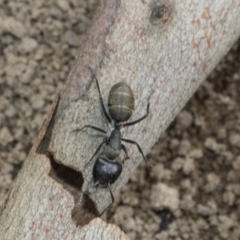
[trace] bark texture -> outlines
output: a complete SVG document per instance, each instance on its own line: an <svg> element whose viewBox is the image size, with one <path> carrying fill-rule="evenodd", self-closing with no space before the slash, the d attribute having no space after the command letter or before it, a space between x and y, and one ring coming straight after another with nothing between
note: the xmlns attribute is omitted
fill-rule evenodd
<svg viewBox="0 0 240 240"><path fill-rule="evenodd" d="M148 118L137 125L124 129L124 137L138 142L146 154L169 124L174 118L201 83L216 65L220 59L229 49L239 36L240 32L240 1L224 1L162 0L134 1L101 0L92 25L87 34L85 41L80 50L68 78L66 85L61 94L56 96L51 113L14 184L9 192L8 197L2 209L0 221L0 239L127 239L116 227L107 225L99 219L89 222L105 209L111 202L110 194L107 189L94 188L90 195L85 195L79 204L81 190L92 183L92 171L94 160L88 166L87 163L102 139L91 130L79 132L73 131L87 124L91 124L106 129L107 125L101 112L96 85L92 76L92 71L97 76L105 103L109 92L112 85L120 81L124 81L132 87L135 97L137 106L131 120L137 119L145 114L148 100L150 98L150 113ZM114 195L118 194L121 188L128 180L132 173L143 159L134 145L127 145L131 159L124 163L122 174L112 188Z"/></svg>

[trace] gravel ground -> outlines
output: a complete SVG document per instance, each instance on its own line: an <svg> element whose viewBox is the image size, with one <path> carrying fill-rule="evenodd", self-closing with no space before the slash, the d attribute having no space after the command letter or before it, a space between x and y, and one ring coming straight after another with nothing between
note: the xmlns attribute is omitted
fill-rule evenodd
<svg viewBox="0 0 240 240"><path fill-rule="evenodd" d="M115 223L133 239L214 239L240 239L240 180L240 113L239 109L240 95L240 40L219 64L209 77L198 90L148 155L148 161L155 166L151 168L145 162L140 166L113 205L105 216L108 222ZM21 166L45 119L54 95L63 85L83 36L90 23L96 4L96 0L54 0L10 1L0 0L0 133L0 206L3 202L6 192Z"/></svg>

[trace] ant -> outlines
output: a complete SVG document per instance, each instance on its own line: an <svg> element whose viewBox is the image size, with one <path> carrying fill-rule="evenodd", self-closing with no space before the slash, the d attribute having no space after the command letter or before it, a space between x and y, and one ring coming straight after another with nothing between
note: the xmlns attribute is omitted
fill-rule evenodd
<svg viewBox="0 0 240 240"><path fill-rule="evenodd" d="M120 82L114 85L111 89L109 93L108 102L109 114L108 114L104 105L98 81L95 75L93 74L96 81L101 107L105 117L109 123L110 129L110 133L98 127L91 125L86 125L81 129L77 129L74 131L82 130L85 128L91 128L102 133L106 134L106 136L96 150L91 158L88 163L88 165L97 154L103 145L105 144L104 152L106 156L109 160L113 160L119 157L122 149L124 151L127 159L129 159L128 150L122 142L125 142L136 145L144 160L146 160L141 148L137 142L129 139L122 138L121 130L125 127L135 125L143 120L148 117L149 113L149 107L150 103L148 101L146 114L142 117L136 120L131 122L127 122L132 115L134 110L134 96L132 91L130 87L124 82Z"/></svg>

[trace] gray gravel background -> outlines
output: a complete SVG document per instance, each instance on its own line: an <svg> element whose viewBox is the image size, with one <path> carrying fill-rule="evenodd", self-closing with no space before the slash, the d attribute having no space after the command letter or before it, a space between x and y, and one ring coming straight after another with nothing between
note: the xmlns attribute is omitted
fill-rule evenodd
<svg viewBox="0 0 240 240"><path fill-rule="evenodd" d="M116 224L133 239L214 239L232 239L236 240L240 239L239 217L240 211L240 108L240 40L219 64L214 71L199 89L149 154L148 159L153 168L144 163L140 166L106 215L105 219L109 222ZM18 171L38 133L47 114L54 95L63 85L83 36L90 23L97 4L96 0L50 0L14 1L0 0L0 180L0 205L2 204L7 191Z"/></svg>

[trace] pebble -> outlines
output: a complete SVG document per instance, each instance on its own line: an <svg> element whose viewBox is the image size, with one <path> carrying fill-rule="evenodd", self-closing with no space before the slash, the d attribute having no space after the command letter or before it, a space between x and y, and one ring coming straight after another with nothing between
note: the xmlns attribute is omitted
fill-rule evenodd
<svg viewBox="0 0 240 240"><path fill-rule="evenodd" d="M193 149L189 152L188 156L191 158L195 159L199 159L203 157L203 150L201 149Z"/></svg>
<svg viewBox="0 0 240 240"><path fill-rule="evenodd" d="M16 115L16 110L14 106L12 105L8 106L8 107L5 112L6 116L10 118Z"/></svg>
<svg viewBox="0 0 240 240"><path fill-rule="evenodd" d="M18 20L13 17L9 17L2 20L0 18L0 30L1 28L3 32L5 32L9 33L18 38L23 38L21 37L26 36L27 31L25 26Z"/></svg>
<svg viewBox="0 0 240 240"><path fill-rule="evenodd" d="M240 134L239 134L234 133L230 135L229 140L230 144L236 147L240 147Z"/></svg>
<svg viewBox="0 0 240 240"><path fill-rule="evenodd" d="M70 31L68 31L66 32L64 37L67 44L71 46L79 46L80 40L79 42L79 38L74 32Z"/></svg>
<svg viewBox="0 0 240 240"><path fill-rule="evenodd" d="M219 218L219 222L220 224L218 226L218 230L220 234L223 239L228 239L230 231L229 233L229 231L234 225L234 223L232 219L225 215L221 215L217 218Z"/></svg>
<svg viewBox="0 0 240 240"><path fill-rule="evenodd" d="M194 160L192 158L188 158L184 161L183 166L183 172L185 175L189 175L195 168L194 164Z"/></svg>
<svg viewBox="0 0 240 240"><path fill-rule="evenodd" d="M190 141L186 140L182 140L180 143L179 150L178 148L178 153L179 155L183 155L183 156L187 155L188 151L189 153L191 149L191 145Z"/></svg>
<svg viewBox="0 0 240 240"><path fill-rule="evenodd" d="M9 143L13 141L14 139L8 128L4 126L1 130L0 128L0 144L4 147L6 147Z"/></svg>
<svg viewBox="0 0 240 240"><path fill-rule="evenodd" d="M204 143L205 147L215 152L218 152L219 151L219 147L218 144L215 139L214 139L210 137L206 139Z"/></svg>
<svg viewBox="0 0 240 240"><path fill-rule="evenodd" d="M227 132L225 128L222 127L218 130L217 135L219 140L225 139L227 136Z"/></svg>
<svg viewBox="0 0 240 240"><path fill-rule="evenodd" d="M189 212L193 212L194 211L195 203L193 199L192 200L192 195L190 194L185 194L182 199L180 203L180 208L185 211Z"/></svg>
<svg viewBox="0 0 240 240"><path fill-rule="evenodd" d="M182 169L183 163L184 163L184 159L179 157L175 159L172 164L171 167L174 171L180 171L178 170Z"/></svg>
<svg viewBox="0 0 240 240"><path fill-rule="evenodd" d="M197 206L197 210L198 214L205 217L213 215L217 213L217 211L216 206L210 206L199 204Z"/></svg>
<svg viewBox="0 0 240 240"><path fill-rule="evenodd" d="M207 176L207 183L204 187L205 192L210 193L215 191L219 186L220 182L220 178L214 173L209 173Z"/></svg>
<svg viewBox="0 0 240 240"><path fill-rule="evenodd" d="M239 171L240 169L240 156L236 156L238 157L234 160L233 164L232 164L234 169Z"/></svg>
<svg viewBox="0 0 240 240"><path fill-rule="evenodd" d="M170 179L171 177L171 172L168 171L170 170L164 169L163 164L159 163L155 165L151 170L150 174L151 178L155 179L160 181L164 179Z"/></svg>
<svg viewBox="0 0 240 240"><path fill-rule="evenodd" d="M177 117L177 121L183 128L187 128L187 127L191 126L192 122L193 122L193 118L191 113L185 110L184 110L182 111L181 111Z"/></svg>
<svg viewBox="0 0 240 240"><path fill-rule="evenodd" d="M203 230L207 230L209 227L208 223L202 218L198 219L196 223L198 227L198 229Z"/></svg>
<svg viewBox="0 0 240 240"><path fill-rule="evenodd" d="M64 11L67 11L69 9L69 5L67 0L57 0L57 4L60 9Z"/></svg>
<svg viewBox="0 0 240 240"><path fill-rule="evenodd" d="M179 194L177 189L170 187L167 185L162 183L158 183L158 184L153 185L151 189L150 202L151 209L152 208L156 210L171 209L169 210L174 211L178 209L179 205Z"/></svg>
<svg viewBox="0 0 240 240"><path fill-rule="evenodd" d="M227 205L231 207L232 206L234 205L236 198L235 194L232 192L227 191L227 193L226 191L223 195L223 202L227 204Z"/></svg>
<svg viewBox="0 0 240 240"><path fill-rule="evenodd" d="M24 37L22 40L22 41L18 47L19 52L22 54L28 54L34 50L38 45L37 41L33 38L28 37Z"/></svg>

